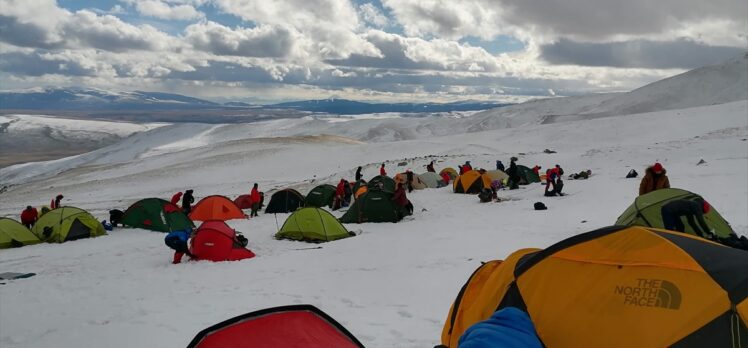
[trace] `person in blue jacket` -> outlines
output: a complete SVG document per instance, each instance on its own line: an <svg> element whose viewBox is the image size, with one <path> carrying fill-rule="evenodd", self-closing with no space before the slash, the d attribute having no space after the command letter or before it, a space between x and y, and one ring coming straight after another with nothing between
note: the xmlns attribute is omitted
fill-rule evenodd
<svg viewBox="0 0 748 348"><path fill-rule="evenodd" d="M164 242L168 246L175 251L172 263L177 264L181 263L181 260L184 254L186 254L190 257L193 257L189 252L188 241L191 236L192 231L190 229L186 230L173 231L166 235Z"/></svg>
<svg viewBox="0 0 748 348"><path fill-rule="evenodd" d="M528 314L514 307L508 307L495 312L489 319L477 323L468 328L461 336L458 344L460 348L487 348L491 347L516 348L541 348L542 345L537 335L533 324Z"/></svg>

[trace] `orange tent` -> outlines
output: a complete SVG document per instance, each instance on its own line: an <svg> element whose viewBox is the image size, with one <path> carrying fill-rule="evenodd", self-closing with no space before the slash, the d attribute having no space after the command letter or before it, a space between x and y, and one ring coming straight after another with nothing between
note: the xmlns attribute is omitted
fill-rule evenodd
<svg viewBox="0 0 748 348"><path fill-rule="evenodd" d="M189 215L189 218L194 221L220 220L224 221L234 219L243 219L247 217L236 204L227 197L218 195L213 195L204 198L195 205Z"/></svg>

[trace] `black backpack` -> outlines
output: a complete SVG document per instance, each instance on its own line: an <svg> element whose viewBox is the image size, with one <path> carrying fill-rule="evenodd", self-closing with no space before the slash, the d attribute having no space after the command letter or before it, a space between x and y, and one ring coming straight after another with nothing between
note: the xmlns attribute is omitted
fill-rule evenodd
<svg viewBox="0 0 748 348"><path fill-rule="evenodd" d="M635 169L631 169L626 176L626 178L635 178L639 175L638 174Z"/></svg>
<svg viewBox="0 0 748 348"><path fill-rule="evenodd" d="M534 202L534 209L537 210L547 210L547 208L544 203L540 202L536 202L535 204Z"/></svg>

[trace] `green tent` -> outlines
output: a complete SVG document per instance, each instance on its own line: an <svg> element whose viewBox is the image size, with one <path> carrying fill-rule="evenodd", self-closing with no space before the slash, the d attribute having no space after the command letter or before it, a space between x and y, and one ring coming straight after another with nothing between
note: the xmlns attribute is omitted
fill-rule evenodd
<svg viewBox="0 0 748 348"><path fill-rule="evenodd" d="M36 244L42 242L33 233L20 223L10 218L0 218L0 249Z"/></svg>
<svg viewBox="0 0 748 348"><path fill-rule="evenodd" d="M625 226L633 226L631 225L659 228L664 228L664 225L661 214L661 207L668 202L679 199L691 200L702 197L697 194L681 189L671 188L653 191L637 197L634 201L617 220L615 224ZM716 235L722 238L728 237L734 233L728 222L726 222L713 206L708 213L704 215L704 219L708 226L714 229ZM695 234L690 225L684 220L685 232Z"/></svg>
<svg viewBox="0 0 748 348"><path fill-rule="evenodd" d="M351 235L343 225L331 214L323 209L312 207L307 207L296 211L291 215L287 219L280 230L275 236L278 239L285 239L300 240L314 242L326 242L349 237Z"/></svg>
<svg viewBox="0 0 748 348"><path fill-rule="evenodd" d="M323 207L325 206L332 207L335 194L336 190L335 186L328 184L322 184L312 189L307 195L304 201L307 207Z"/></svg>
<svg viewBox="0 0 748 348"><path fill-rule="evenodd" d="M348 210L340 219L341 222L346 223L381 222L396 222L400 220L403 214L397 206L391 201L392 194L376 189L371 189L363 194L350 206Z"/></svg>
<svg viewBox="0 0 748 348"><path fill-rule="evenodd" d="M538 175L529 168L525 166L521 165L517 165L517 170L520 177L520 184L525 185L532 183L541 182L539 175Z"/></svg>
<svg viewBox="0 0 748 348"><path fill-rule="evenodd" d="M394 193L395 189L395 180L387 176L378 175L371 179L367 184L368 189L380 190L389 193Z"/></svg>
<svg viewBox="0 0 748 348"><path fill-rule="evenodd" d="M78 208L66 206L52 210L42 215L32 228L32 232L42 241L52 243L60 243L84 238L88 238L107 235L101 223L89 213L84 210Z"/></svg>
<svg viewBox="0 0 748 348"><path fill-rule="evenodd" d="M125 212L123 218L123 225L133 227L146 229L154 231L165 232L192 229L194 226L193 222L185 215L179 207L167 201L157 198L147 198L136 202L129 207Z"/></svg>

